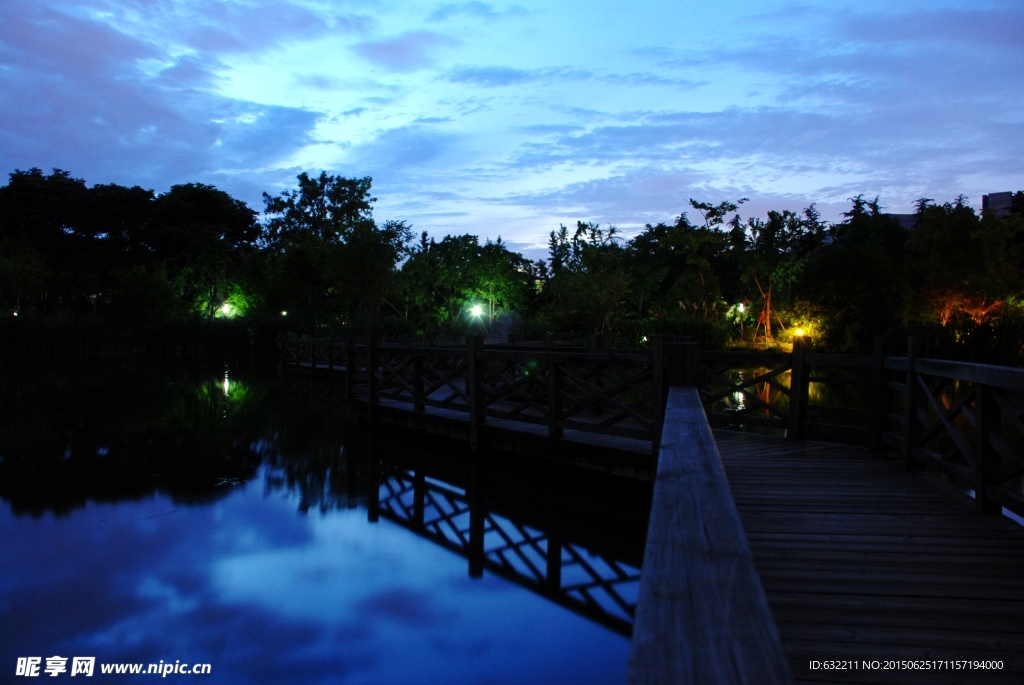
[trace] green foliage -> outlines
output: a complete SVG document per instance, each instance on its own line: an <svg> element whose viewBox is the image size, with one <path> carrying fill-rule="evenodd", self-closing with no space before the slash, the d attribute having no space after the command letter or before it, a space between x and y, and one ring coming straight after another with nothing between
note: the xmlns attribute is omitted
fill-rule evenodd
<svg viewBox="0 0 1024 685"><path fill-rule="evenodd" d="M456 338L472 330L498 338L513 332L530 335L569 334L580 340L594 333L634 345L656 332L690 336L716 348L730 344L776 347L791 340L797 326L810 333L818 349L867 350L875 334L929 333L942 353L979 359L1020 354L1021 300L1024 296L1024 191L1013 195L1010 216L978 215L962 197L941 205L925 197L917 202L917 223L909 232L883 211L878 198L853 197L841 223L826 225L812 204L802 212L770 211L763 217L741 217L746 198L715 203L690 199L696 222L682 212L674 221L649 225L627 241L614 226L581 221L550 232L548 262L530 262L499 239L482 243L475 235L423 236L414 244L406 221L374 221L372 179L299 173L295 188L264 197L265 219L261 226L254 211L225 192L204 184L178 184L165 193L113 184L89 186L64 171L15 171L0 192L0 314L12 321L58 319L74 329L80 321L110 322L147 339L159 336L163 326L238 326L252 338L258 328L270 339L286 325L291 331L317 334L377 332L391 336Z"/></svg>
<svg viewBox="0 0 1024 685"><path fill-rule="evenodd" d="M50 276L43 256L23 238L2 238L0 242L0 309L1 313L19 314L24 302L38 302L44 297Z"/></svg>
<svg viewBox="0 0 1024 685"><path fill-rule="evenodd" d="M581 222L570 239L565 225L550 234L550 281L545 287L549 300L546 313L550 321L558 328L604 334L613 331L616 318L623 312L625 299L630 287L630 279L625 260L625 253L617 236L618 231L612 225L603 230L598 224Z"/></svg>
<svg viewBox="0 0 1024 685"><path fill-rule="evenodd" d="M288 312L299 325L334 329L375 330L378 324L381 308L398 263L411 236L410 228L402 221L390 221L378 226L372 218L371 178L350 179L322 172L318 178L311 178L304 172L298 175L298 189L285 191L276 198L264 193L267 219L262 243L269 259L267 300L272 308Z"/></svg>
<svg viewBox="0 0 1024 685"><path fill-rule="evenodd" d="M485 329L512 312L525 312L531 309L535 295L534 283L541 274L537 266L516 253L509 251L501 239L480 245L477 237L472 235L446 236L439 242L423 233L418 244L411 247L398 275L390 300L392 310L420 335L454 337L465 332L472 326L481 326ZM468 312L474 304L480 306L484 313L478 321Z"/></svg>
<svg viewBox="0 0 1024 685"><path fill-rule="evenodd" d="M825 234L820 245L808 254L795 284L802 313L817 323L818 338L827 348L849 351L869 349L874 336L904 330L908 292L903 264L906 233L895 219L882 213L877 200L867 202L861 195L851 199L852 207L845 222L831 227Z"/></svg>

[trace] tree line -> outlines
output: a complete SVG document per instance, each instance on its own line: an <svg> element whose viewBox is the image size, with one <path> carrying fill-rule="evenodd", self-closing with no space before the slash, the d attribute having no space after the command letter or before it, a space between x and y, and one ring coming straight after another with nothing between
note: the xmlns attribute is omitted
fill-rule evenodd
<svg viewBox="0 0 1024 685"><path fill-rule="evenodd" d="M475 235L416 236L406 220L375 220L370 178L299 174L296 186L277 195L264 194L262 217L245 203L210 185L175 185L164 193L113 184L89 185L65 171L14 171L0 191L0 311L6 317L88 318L115 326L147 328L175 319L272 321L297 334L331 335L372 332L402 338L456 338L469 332L536 337L548 333L603 334L608 341L634 346L655 332L690 335L709 346L771 347L787 343L798 329L822 349L852 351L868 349L875 334L927 333L946 355L980 360L1021 361L1024 353L1024 192L1015 192L1009 216L975 212L963 196L945 203L919 199L911 229L884 211L878 200L856 196L840 222L824 222L813 204L801 212L769 211L765 217L742 216L746 198L714 204L691 199L687 211L626 238L613 226L580 221L551 231L547 260L530 261L498 239L481 243Z"/></svg>

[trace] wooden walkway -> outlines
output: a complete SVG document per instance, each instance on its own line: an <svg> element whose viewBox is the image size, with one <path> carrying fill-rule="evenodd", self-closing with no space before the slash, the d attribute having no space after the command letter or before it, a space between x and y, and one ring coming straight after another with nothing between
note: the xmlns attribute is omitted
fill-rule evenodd
<svg viewBox="0 0 1024 685"><path fill-rule="evenodd" d="M1004 516L979 516L970 497L932 473L904 471L902 461L861 448L811 441L800 443L754 434L715 430L714 434L734 499L796 683L1024 683L1024 528ZM811 660L868 660L1004 660L1003 671L930 670L920 671L810 670Z"/></svg>

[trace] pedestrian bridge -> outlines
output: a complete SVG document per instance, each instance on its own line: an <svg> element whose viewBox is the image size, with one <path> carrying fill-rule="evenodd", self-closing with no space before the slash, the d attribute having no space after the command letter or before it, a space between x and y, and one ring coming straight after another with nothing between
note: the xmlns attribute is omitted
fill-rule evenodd
<svg viewBox="0 0 1024 685"><path fill-rule="evenodd" d="M575 465L654 484L637 604L624 603L612 627L632 633L630 683L1020 683L1024 668L1024 528L1010 517L1024 513L1021 491L1024 370L927 359L919 341L910 340L906 356L874 355L814 355L798 342L791 355L701 354L695 345L659 339L650 350L619 352L493 347L472 340L463 348L402 347L350 342L296 341L284 345L283 367L293 372L286 382L315 401L330 395L357 403L370 426L422 432L467 443L479 467L485 469L489 450ZM537 569L537 587L557 601L563 596L558 571Z"/></svg>

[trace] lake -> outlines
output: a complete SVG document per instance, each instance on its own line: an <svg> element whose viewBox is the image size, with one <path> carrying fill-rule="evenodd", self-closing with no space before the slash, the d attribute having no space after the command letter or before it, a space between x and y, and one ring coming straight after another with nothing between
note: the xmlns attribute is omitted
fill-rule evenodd
<svg viewBox="0 0 1024 685"><path fill-rule="evenodd" d="M365 437L343 406L325 403L312 385L306 399L285 392L278 376L221 367L185 368L132 361L84 367L0 369L0 534L4 543L0 563L0 661L8 676L36 661L40 676L49 665L63 678L71 675L74 657L93 657L97 682L124 680L125 675L103 674L103 668L210 664L208 676L169 672L166 678L221 683L619 683L625 678L631 610L636 598L649 494L639 485L572 471L557 472L507 457L480 458L399 436Z"/></svg>

